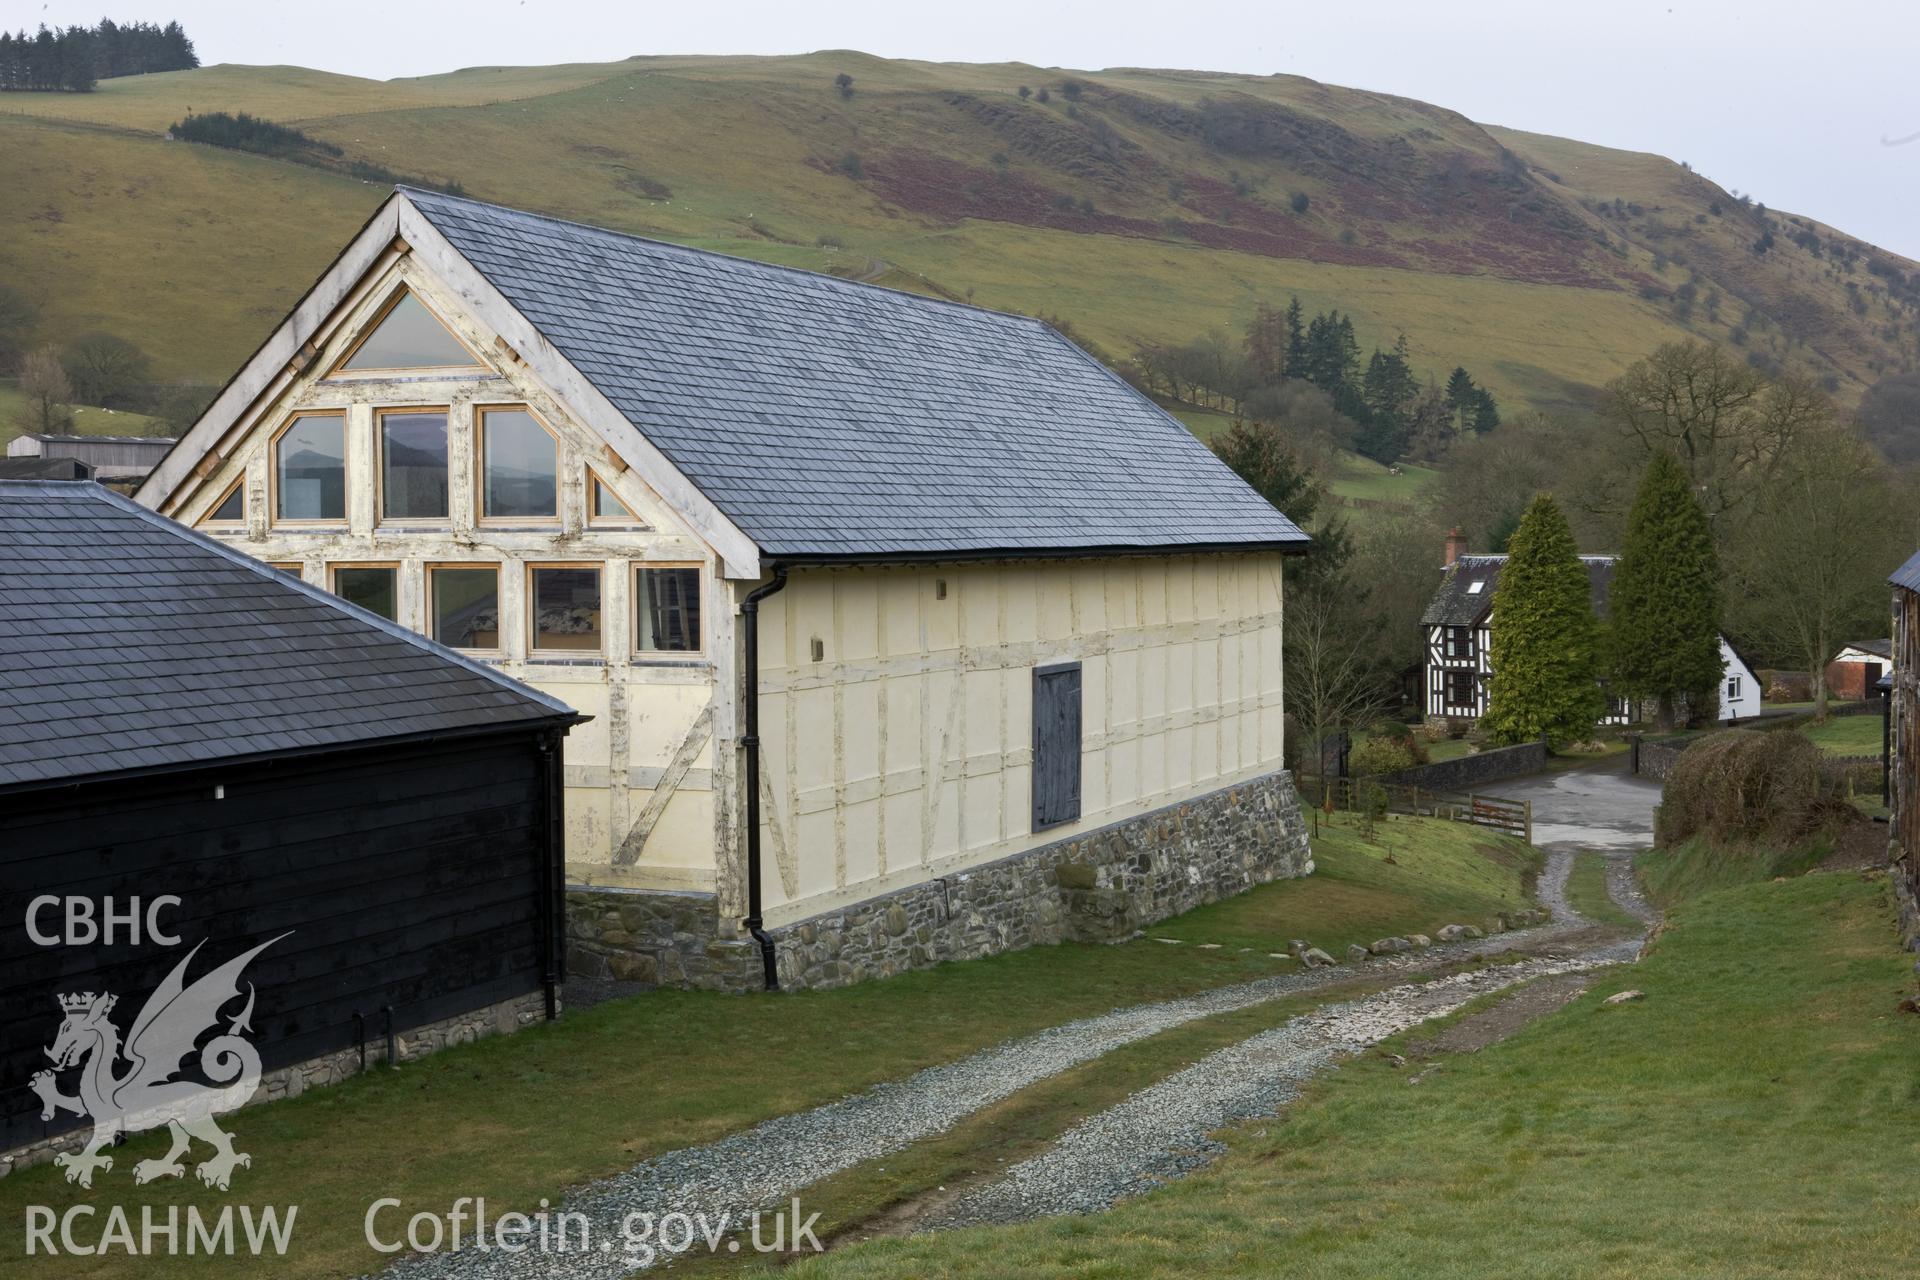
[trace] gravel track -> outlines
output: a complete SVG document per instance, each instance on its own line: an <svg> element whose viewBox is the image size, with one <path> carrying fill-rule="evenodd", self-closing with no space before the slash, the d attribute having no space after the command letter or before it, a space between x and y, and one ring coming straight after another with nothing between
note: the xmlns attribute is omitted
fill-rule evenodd
<svg viewBox="0 0 1920 1280"><path fill-rule="evenodd" d="M1210 1135L1227 1125L1271 1114L1296 1096L1298 1082L1336 1065L1340 1059L1425 1021L1450 1014L1473 999L1543 977L1584 971L1634 960L1641 946L1641 936L1586 946L1570 957L1541 957L1392 988L1358 1000L1327 1006L1220 1051L1072 1127L1043 1153L966 1192L917 1225L928 1231L1102 1210L1207 1163L1226 1149ZM1555 925L1534 934L1565 933L1590 926L1564 896L1575 850L1563 845L1551 850L1536 888L1540 901L1554 912ZM1645 922L1653 916L1634 882L1629 858L1609 857L1609 895Z"/></svg>
<svg viewBox="0 0 1920 1280"><path fill-rule="evenodd" d="M639 1268L640 1260L619 1250L600 1252L598 1242L619 1240L621 1222L631 1213L705 1213L711 1221L724 1213L741 1222L756 1209L778 1206L809 1185L942 1132L980 1110L1036 1083L1124 1046L1193 1021L1332 986L1373 971L1417 972L1550 937L1560 928L1552 925L1368 961L1266 978L1059 1025L811 1110L784 1116L708 1145L666 1153L571 1195L563 1209L587 1216L590 1252L532 1251L516 1255L470 1251L411 1256L389 1268L388 1275L410 1279L620 1276Z"/></svg>
<svg viewBox="0 0 1920 1280"><path fill-rule="evenodd" d="M1296 1095L1298 1083L1333 1066L1337 1061L1425 1021L1452 1013L1473 999L1538 978L1595 968L1612 961L1589 959L1529 959L1496 968L1476 970L1393 988L1362 999L1328 1006L1217 1052L1073 1127L1041 1155L1011 1168L999 1179L960 1196L945 1212L920 1224L925 1229L1017 1222L1043 1216L1097 1212L1210 1162L1227 1148L1209 1135L1227 1125L1271 1114Z"/></svg>
<svg viewBox="0 0 1920 1280"><path fill-rule="evenodd" d="M1556 912L1554 924L1367 961L1271 977L1059 1025L804 1112L783 1116L710 1144L669 1152L578 1191L555 1211L585 1216L589 1250L461 1251L407 1256L384 1273L399 1280L519 1280L523 1277L613 1277L643 1268L647 1260L620 1248L622 1222L631 1214L703 1213L710 1223L726 1213L737 1226L756 1210L775 1208L814 1183L910 1146L1029 1086L1119 1048L1190 1022L1382 972L1420 973L1472 958L1547 942L1587 924L1563 900L1571 853L1553 852L1540 878L1541 899ZM1264 1072L1270 1089L1288 1088L1273 1064L1282 1060L1325 1066L1369 1026L1391 1024L1396 1001L1417 1012L1441 1001L1448 1010L1488 988L1475 983L1512 984L1504 969L1397 987L1388 993L1308 1015L1260 1037L1217 1055L1171 1079L1198 1081L1210 1071L1239 1078ZM1202 1123L1241 1086L1225 1081L1196 1092L1185 1108L1193 1117L1180 1144L1200 1150L1217 1120ZM1594 956L1520 962L1529 965L1599 963ZM1288 1058L1282 1031L1301 1036L1302 1055ZM1164 1124L1136 1141L1163 1146ZM1269 1112L1283 1096L1276 1091L1264 1104ZM1143 1169L1163 1167L1149 1159L1132 1162ZM1439 1015L1428 1010L1405 1025Z"/></svg>

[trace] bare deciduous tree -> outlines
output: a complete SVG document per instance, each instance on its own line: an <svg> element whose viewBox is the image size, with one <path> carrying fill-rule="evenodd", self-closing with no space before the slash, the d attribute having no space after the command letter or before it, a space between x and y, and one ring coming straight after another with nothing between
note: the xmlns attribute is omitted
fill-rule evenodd
<svg viewBox="0 0 1920 1280"><path fill-rule="evenodd" d="M71 406L73 391L57 352L50 346L44 346L28 353L21 361L19 388L26 400L26 405L16 421L22 430L39 433L67 431L74 424Z"/></svg>

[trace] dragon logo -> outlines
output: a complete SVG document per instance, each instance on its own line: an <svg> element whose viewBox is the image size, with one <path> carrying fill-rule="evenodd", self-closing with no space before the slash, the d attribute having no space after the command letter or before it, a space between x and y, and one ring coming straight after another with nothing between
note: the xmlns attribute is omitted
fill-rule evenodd
<svg viewBox="0 0 1920 1280"><path fill-rule="evenodd" d="M232 1138L214 1123L214 1116L241 1108L258 1089L262 1066L257 1051L241 1034L249 1031L255 992L248 982L244 1008L198 1050L200 1070L211 1084L174 1079L207 1031L218 1031L223 1006L240 996L239 975L252 959L286 933L253 948L186 986L183 976L203 943L196 945L155 990L132 1023L124 1043L109 1016L118 1000L113 994L88 992L58 997L65 1017L47 1054L55 1066L32 1077L29 1085L41 1100L43 1121L62 1111L93 1118L94 1131L82 1150L54 1157L69 1182L91 1188L94 1172L112 1170L112 1158L101 1153L119 1134L169 1127L173 1144L163 1159L139 1161L133 1168L136 1184L185 1174L181 1159L195 1137L212 1146L216 1153L196 1166L197 1177L209 1186L227 1190L235 1168L250 1166L250 1156L234 1150ZM76 1066L80 1069L77 1097L60 1094L55 1075Z"/></svg>

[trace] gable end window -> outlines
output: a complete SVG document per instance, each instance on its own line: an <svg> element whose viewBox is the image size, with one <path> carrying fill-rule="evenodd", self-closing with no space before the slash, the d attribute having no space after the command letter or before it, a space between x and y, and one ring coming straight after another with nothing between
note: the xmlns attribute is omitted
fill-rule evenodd
<svg viewBox="0 0 1920 1280"><path fill-rule="evenodd" d="M445 520L448 516L448 419L445 410L408 410L379 410L377 440L379 449L381 517L386 520Z"/></svg>
<svg viewBox="0 0 1920 1280"><path fill-rule="evenodd" d="M530 565L528 594L530 603L530 650L536 654L599 654L602 649L602 574L599 565Z"/></svg>
<svg viewBox="0 0 1920 1280"><path fill-rule="evenodd" d="M478 360L410 290L400 289L338 367L341 372L357 372L452 368L480 368Z"/></svg>
<svg viewBox="0 0 1920 1280"><path fill-rule="evenodd" d="M498 407L479 410L480 456L480 518L490 520L528 520L549 522L557 518L558 441L537 418L524 407Z"/></svg>
<svg viewBox="0 0 1920 1280"><path fill-rule="evenodd" d="M644 523L597 473L589 469L587 473L589 524L625 527L646 527Z"/></svg>
<svg viewBox="0 0 1920 1280"><path fill-rule="evenodd" d="M1082 667L1078 662L1035 669L1033 689L1033 753L1032 776L1033 824L1035 831L1078 820L1081 815L1082 733Z"/></svg>
<svg viewBox="0 0 1920 1280"><path fill-rule="evenodd" d="M701 593L702 569L698 567L636 567L634 578L635 625L634 634L636 651L643 656L652 653L698 653L702 648Z"/></svg>
<svg viewBox="0 0 1920 1280"><path fill-rule="evenodd" d="M274 439L272 465L274 493L274 517L277 522L337 522L345 519L345 415L335 412L296 415Z"/></svg>
<svg viewBox="0 0 1920 1280"><path fill-rule="evenodd" d="M245 481L236 482L218 502L213 509L202 521L202 525L238 525L245 522Z"/></svg>
<svg viewBox="0 0 1920 1280"><path fill-rule="evenodd" d="M391 621L398 618L398 567L392 564L372 565L337 564L331 567L330 574L333 593L348 602L357 605Z"/></svg>

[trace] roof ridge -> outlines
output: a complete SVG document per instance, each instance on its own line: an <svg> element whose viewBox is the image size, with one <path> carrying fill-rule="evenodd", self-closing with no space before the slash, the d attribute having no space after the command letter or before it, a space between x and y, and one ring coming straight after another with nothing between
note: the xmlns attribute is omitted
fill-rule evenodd
<svg viewBox="0 0 1920 1280"><path fill-rule="evenodd" d="M269 580L297 589L299 593L338 609L396 639L450 661L532 701L569 715L576 714L570 705L417 632L245 554L220 541L139 504L93 481L0 478L0 490L51 490L54 497L94 499L131 514L169 534L202 547Z"/></svg>
<svg viewBox="0 0 1920 1280"><path fill-rule="evenodd" d="M502 212L593 233L742 266L807 277L860 290L892 295L915 302L944 306L1019 321L1058 333L1053 327L1037 317L949 298L928 295L788 264L770 262L610 228L511 206L401 184L396 184L395 191L418 203L417 197L458 203Z"/></svg>

